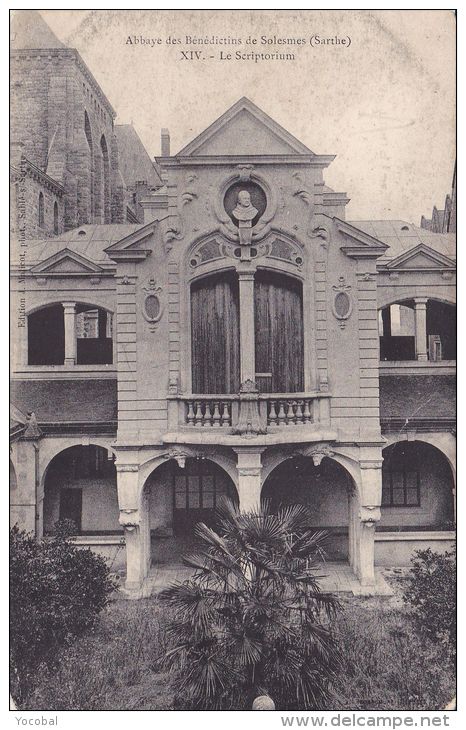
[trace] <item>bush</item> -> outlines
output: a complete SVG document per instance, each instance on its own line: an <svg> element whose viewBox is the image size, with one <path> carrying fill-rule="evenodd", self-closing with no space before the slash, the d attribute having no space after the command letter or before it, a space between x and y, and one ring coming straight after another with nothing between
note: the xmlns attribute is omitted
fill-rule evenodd
<svg viewBox="0 0 466 730"><path fill-rule="evenodd" d="M56 535L50 540L37 541L33 536L14 527L10 532L10 634L12 693L19 703L30 689L39 664L52 665L59 647L72 642L74 638L93 625L99 613L107 603L110 593L117 587L110 577L106 561L89 550L76 547L69 539L70 526L58 524Z"/></svg>
<svg viewBox="0 0 466 730"><path fill-rule="evenodd" d="M250 709L254 697L270 694L278 709L314 709L323 707L337 664L337 649L328 625L340 606L334 595L319 592L316 559L320 558L324 533L312 533L309 529L309 515L305 507L298 505L283 507L274 515L265 503L256 511L242 513L230 502L219 511L219 530L215 531L203 524L196 525L196 534L203 544L198 554L184 561L196 571L192 578L163 592L160 597L172 610L173 618L168 623L167 636L173 648L167 653L166 664L172 672L178 707L185 709Z"/></svg>
<svg viewBox="0 0 466 730"><path fill-rule="evenodd" d="M332 629L340 648L341 666L332 684L332 695L325 708L329 710L390 711L430 711L443 709L455 694L455 674L444 646L419 635L412 623L410 612L404 607L397 607L398 601L385 598L351 599L346 603L344 611L337 616Z"/></svg>
<svg viewBox="0 0 466 730"><path fill-rule="evenodd" d="M436 553L429 549L416 552L412 562L412 572L403 593L403 599L412 608L413 616L419 631L431 639L444 644L452 657L456 655L456 558L455 551Z"/></svg>

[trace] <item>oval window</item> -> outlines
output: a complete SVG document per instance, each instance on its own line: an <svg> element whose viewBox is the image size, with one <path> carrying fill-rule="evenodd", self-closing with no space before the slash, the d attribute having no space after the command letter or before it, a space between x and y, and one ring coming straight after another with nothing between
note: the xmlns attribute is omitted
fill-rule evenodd
<svg viewBox="0 0 466 730"><path fill-rule="evenodd" d="M349 296L346 292L339 292L335 297L334 305L335 309L336 316L341 318L345 318L349 315L350 311L351 304Z"/></svg>
<svg viewBox="0 0 466 730"><path fill-rule="evenodd" d="M160 305L159 298L155 294L151 294L146 297L144 306L146 315L149 320L155 320L159 317L160 313Z"/></svg>

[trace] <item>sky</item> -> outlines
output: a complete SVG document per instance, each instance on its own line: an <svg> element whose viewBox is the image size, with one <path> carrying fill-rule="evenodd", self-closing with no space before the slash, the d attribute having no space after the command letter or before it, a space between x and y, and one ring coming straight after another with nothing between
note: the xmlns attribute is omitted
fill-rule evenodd
<svg viewBox="0 0 466 730"><path fill-rule="evenodd" d="M455 155L455 17L449 10L270 11L40 10L42 16L62 42L77 49L118 114L116 123L132 123L152 157L160 154L160 129L170 129L172 154L177 152L242 96L246 96L317 154L336 154L336 159L324 173L326 185L351 197L346 219L402 219L419 225L421 214L430 217L433 205L442 208L451 186ZM294 61L266 60L258 62L233 58L236 50L242 53L295 53ZM186 36L241 39L241 44L204 45L186 44ZM203 60L184 60L181 51L202 51ZM303 39L303 45L276 45L276 39ZM346 39L346 44L316 44L316 35L321 39ZM128 43L133 37L162 40L154 44ZM233 54L232 59L220 59L220 52ZM245 44L248 37L258 40L256 44ZM262 45L261 35L272 41ZM181 45L170 42L180 38Z"/></svg>

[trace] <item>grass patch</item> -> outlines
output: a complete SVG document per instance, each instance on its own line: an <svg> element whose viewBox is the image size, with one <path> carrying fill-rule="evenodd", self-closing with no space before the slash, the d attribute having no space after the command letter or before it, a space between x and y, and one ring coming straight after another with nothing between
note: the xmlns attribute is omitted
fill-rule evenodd
<svg viewBox="0 0 466 730"><path fill-rule="evenodd" d="M38 672L37 685L20 709L25 710L172 710L175 700L169 676L161 670L161 661L167 649L164 630L167 608L152 598L140 601L116 600L105 609L97 626L74 644L60 652L54 670ZM334 620L334 629L341 651L342 665L333 687L328 710L383 710L404 711L442 709L455 695L454 669L443 646L420 638L414 629L409 611L395 598L379 598L365 599L351 598L344 601L343 612Z"/></svg>

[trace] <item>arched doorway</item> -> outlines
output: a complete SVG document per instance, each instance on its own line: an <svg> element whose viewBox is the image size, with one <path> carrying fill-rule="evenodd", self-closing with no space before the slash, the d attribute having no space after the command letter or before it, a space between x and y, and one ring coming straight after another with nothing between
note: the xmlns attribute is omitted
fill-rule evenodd
<svg viewBox="0 0 466 730"><path fill-rule="evenodd" d="M262 497L271 500L272 509L276 509L281 505L300 503L307 506L310 516L310 526L318 530L327 530L329 534L326 546L326 557L330 560L347 561L349 556L349 519L350 497L353 490L353 481L350 475L342 466L332 459L324 458L319 465L315 465L311 457L297 456L280 463L265 480L262 491Z"/></svg>
<svg viewBox="0 0 466 730"><path fill-rule="evenodd" d="M47 469L44 482L44 508L43 512L44 534L53 534L55 523L64 519L71 520L75 525L77 535L109 535L123 533L119 521L119 512L116 475L113 452L98 445L76 445L63 450L52 459Z"/></svg>
<svg viewBox="0 0 466 730"><path fill-rule="evenodd" d="M440 450L430 444L419 441L401 441L383 449L381 522L377 527L378 531L427 530L452 530L454 521L454 483L450 466L446 458Z"/></svg>
<svg viewBox="0 0 466 730"><path fill-rule="evenodd" d="M161 563L175 563L181 561L181 557L195 547L194 529L197 523L203 522L215 529L217 509L226 498L237 502L236 488L230 476L217 464L211 460L199 457L190 457L185 460L184 466L180 466L175 460L171 460L156 468L148 478L144 487L145 495L148 501L148 506L152 564Z"/></svg>

